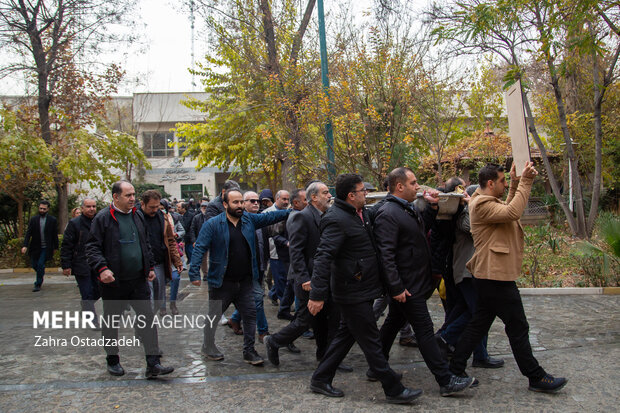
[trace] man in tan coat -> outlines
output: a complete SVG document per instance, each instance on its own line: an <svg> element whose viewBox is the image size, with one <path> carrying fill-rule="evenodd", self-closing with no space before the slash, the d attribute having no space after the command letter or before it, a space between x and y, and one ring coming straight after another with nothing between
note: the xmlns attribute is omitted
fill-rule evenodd
<svg viewBox="0 0 620 413"><path fill-rule="evenodd" d="M478 293L478 302L472 319L461 336L450 364L451 371L455 374L464 375L467 361L475 347L488 332L496 316L502 320L516 361L522 374L529 378L529 390L552 393L561 389L568 381L564 378L555 378L545 372L533 355L529 340L529 327L515 280L520 276L524 247L524 233L519 220L527 205L534 178L538 173L529 161L518 179L514 163L510 172L511 184L506 202L500 201L507 186L503 167L495 164L488 164L479 171L479 187L473 195L469 203L471 230L474 239L475 253L466 266L475 277L475 286Z"/></svg>

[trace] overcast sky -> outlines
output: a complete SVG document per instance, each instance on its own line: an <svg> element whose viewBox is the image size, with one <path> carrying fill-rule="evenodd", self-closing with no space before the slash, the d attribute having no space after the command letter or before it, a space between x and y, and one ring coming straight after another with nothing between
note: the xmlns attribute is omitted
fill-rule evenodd
<svg viewBox="0 0 620 413"><path fill-rule="evenodd" d="M110 56L114 61L121 64L127 74L119 94L130 95L134 92L181 92L192 91L192 79L188 69L191 65L191 31L189 15L181 9L180 1L162 0L138 0L137 9L141 22L137 29L143 47L138 51L136 46L127 51L126 57ZM22 75L0 81L0 94L24 94L25 89ZM196 61L200 61L206 52L206 41L200 31L200 19L197 15L196 22L195 47ZM352 2L357 14L371 7L373 0L356 0ZM408 1L409 7L416 8L426 5L427 0ZM338 0L324 0L326 10ZM196 92L201 89L197 78ZM312 18L317 19L316 6Z"/></svg>

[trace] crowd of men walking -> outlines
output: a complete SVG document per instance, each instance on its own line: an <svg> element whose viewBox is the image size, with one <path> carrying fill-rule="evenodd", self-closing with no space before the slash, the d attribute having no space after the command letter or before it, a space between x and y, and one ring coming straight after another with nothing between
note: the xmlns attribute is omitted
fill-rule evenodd
<svg viewBox="0 0 620 413"><path fill-rule="evenodd" d="M214 201L167 202L155 189L143 192L137 209L135 189L129 182L119 181L112 186L112 203L97 213L94 199L83 199L80 214L71 220L65 229L61 250L63 274L75 276L82 299L82 311L95 311L94 302L101 297L105 316L121 314L129 305L148 320L167 313L166 300L173 315L180 313L176 303L181 272L187 267L191 284L208 284L209 314L221 317L232 303L236 310L225 323L243 338L242 360L256 366L265 362L255 347L256 332L270 362L278 367L280 348L300 352L293 342L302 335L315 337L318 366L311 378L310 390L331 397L343 397L343 392L331 385L337 371L353 371L343 361L355 342L361 349L368 363L367 379L380 382L389 403L407 404L418 398L423 391L403 386L402 375L389 367L390 350L400 330L400 345L418 347L425 363L434 376L441 396L449 396L480 384L466 373L467 362L473 352L472 368L501 368L505 361L488 356L486 336L496 316L501 318L520 372L528 378L530 391L557 392L568 380L551 376L536 362L529 341L529 328L515 281L520 273L523 254L523 232L519 220L526 206L536 170L529 162L518 177L513 164L510 174L510 189L506 201L501 200L508 186L503 167L491 163L479 170L479 186L467 187L459 177L449 180L441 191L463 193L461 204L451 219L437 219L439 190L424 190L418 202L420 187L412 170L400 166L389 173L385 181L387 196L376 205L366 206L367 187L359 174L340 174L335 181L335 200L326 184L315 180L302 190L289 191L242 191L236 181L227 181ZM44 279L44 263L58 246L54 218L48 215L49 203L41 202L38 215L30 221L24 244L37 275L33 291L40 291ZM156 327L149 322L135 331L144 344L147 378L170 373L174 368L162 365ZM426 303L442 280L445 287L445 322L436 333ZM216 344L215 332L219 323L206 323L201 354L208 360L219 361L226 357ZM291 322L271 335L264 309L265 282L269 274L267 298L278 307L277 317ZM118 346L105 346L109 374L123 376ZM117 339L118 330L107 325L102 328L103 338ZM386 307L389 312L380 328L376 322Z"/></svg>

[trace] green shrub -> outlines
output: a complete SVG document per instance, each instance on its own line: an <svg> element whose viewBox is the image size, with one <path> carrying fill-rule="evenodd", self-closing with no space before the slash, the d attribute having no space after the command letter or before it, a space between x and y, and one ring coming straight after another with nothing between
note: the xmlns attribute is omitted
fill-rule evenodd
<svg viewBox="0 0 620 413"><path fill-rule="evenodd" d="M22 254L21 249L23 245L23 238L17 238L9 240L0 255L0 268L30 268L30 259L28 254ZM59 249L54 252L54 256L52 260L46 262L46 267L60 267L60 251ZM62 235L59 235L59 246L62 242Z"/></svg>
<svg viewBox="0 0 620 413"><path fill-rule="evenodd" d="M599 287L614 286L620 285L620 219L611 213L601 213L597 221L597 227L596 231L598 240L586 241L580 243L576 245L573 255L583 270L586 284Z"/></svg>

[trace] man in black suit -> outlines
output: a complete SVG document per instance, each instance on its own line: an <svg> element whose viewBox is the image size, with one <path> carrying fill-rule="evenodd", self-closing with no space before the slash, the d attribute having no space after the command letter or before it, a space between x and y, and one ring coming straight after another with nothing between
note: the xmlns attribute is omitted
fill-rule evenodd
<svg viewBox="0 0 620 413"><path fill-rule="evenodd" d="M364 208L366 190L361 176L356 174L342 174L336 178L336 199L334 204L322 218L320 224L320 240L315 257L309 298L307 306L310 313L315 315L322 311L326 301L330 295L341 311L341 323L322 360L312 376L310 387L312 391L331 397L342 397L345 393L331 386L338 366L346 356L356 341L362 350L373 374L381 383L388 402L401 404L410 403L421 395L422 391L405 388L401 382L401 376L392 370L381 350L378 330L372 308L373 302L382 292L378 258L372 235L372 229L368 215Z"/></svg>
<svg viewBox="0 0 620 413"><path fill-rule="evenodd" d="M440 396L447 396L464 390L474 384L474 378L458 377L450 372L447 361L443 358L434 336L433 324L425 301L431 296L436 284L432 277L431 256L430 249L426 236L425 224L430 226L437 213L438 191L425 191L424 196L429 205L421 215L412 204L420 187L414 174L409 168L399 167L388 174L389 193L386 197L386 202L380 207L375 219L374 235L381 255L381 261L390 301L388 315L380 331L381 342L384 356L388 358L390 349L398 332L408 320L412 326L417 339L419 348L426 364L433 374L440 387Z"/></svg>
<svg viewBox="0 0 620 413"><path fill-rule="evenodd" d="M308 312L307 303L309 298L310 282L313 270L313 259L320 240L319 225L322 215L327 210L331 197L328 187L323 182L313 182L306 189L306 197L309 203L304 209L289 216L286 225L289 242L290 270L294 279L294 291L299 303L299 308L293 321L275 334L265 337L264 341L266 346L268 358L272 364L279 365L278 348L287 347L312 326L314 330L317 348L316 355L320 361L327 349L330 319L337 321L338 317L330 317L330 311L323 311L314 317ZM332 324L332 330L338 327Z"/></svg>
<svg viewBox="0 0 620 413"><path fill-rule="evenodd" d="M87 261L85 253L85 245L89 237L92 221L97 211L96 201L91 198L85 198L81 204L81 214L69 221L64 233L61 248L61 265L63 269L63 275L68 276L73 274L77 282L81 296L81 307L83 312L92 312L95 316L95 328L98 330L99 321L95 312L95 302L100 298L100 294L98 286L97 275L90 267Z"/></svg>
<svg viewBox="0 0 620 413"><path fill-rule="evenodd" d="M24 254L28 251L31 262L31 267L36 271L36 280L34 284L33 292L37 292L41 290L45 272L45 262L53 259L54 252L58 247L59 242L58 237L58 227L56 218L48 214L50 206L50 203L46 200L42 200L39 204L38 208L39 214L30 219L21 252Z"/></svg>

